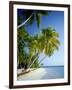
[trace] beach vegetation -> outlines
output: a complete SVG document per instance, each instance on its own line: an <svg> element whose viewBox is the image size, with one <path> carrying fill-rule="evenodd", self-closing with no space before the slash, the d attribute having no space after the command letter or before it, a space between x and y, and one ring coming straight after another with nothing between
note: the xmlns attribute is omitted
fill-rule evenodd
<svg viewBox="0 0 72 90"><path fill-rule="evenodd" d="M53 55L55 51L59 49L60 42L59 39L59 35L54 28L50 27L43 28L39 33L33 36L30 35L27 31L25 27L25 25L31 25L34 21L35 19L37 23L36 23L38 28L39 28L41 20L41 17L44 15L48 15L48 12L44 11L34 10L35 11L31 10L33 11L25 10L21 10L19 11L20 13L18 15L18 20L17 35L17 68L24 68L24 70L26 70L30 68L37 68L41 66L39 65L43 65L42 61L45 60L46 57L49 57ZM43 52L45 54L45 58L44 56L39 62L38 58L39 60L39 55Z"/></svg>

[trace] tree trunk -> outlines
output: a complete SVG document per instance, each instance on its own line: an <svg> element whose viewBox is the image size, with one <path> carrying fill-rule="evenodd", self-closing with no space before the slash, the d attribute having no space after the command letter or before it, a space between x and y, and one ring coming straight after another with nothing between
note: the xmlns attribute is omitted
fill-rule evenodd
<svg viewBox="0 0 72 90"><path fill-rule="evenodd" d="M17 30L18 29L24 25L29 21L27 20L30 20L33 14L33 12L29 17L29 18L19 25L17 26Z"/></svg>
<svg viewBox="0 0 72 90"><path fill-rule="evenodd" d="M30 66L31 60L33 56L32 55L29 61L28 67L27 68Z"/></svg>
<svg viewBox="0 0 72 90"><path fill-rule="evenodd" d="M33 65L37 58L37 56L33 62L32 62L28 68L29 68Z"/></svg>
<svg viewBox="0 0 72 90"><path fill-rule="evenodd" d="M34 58L35 60L38 56L38 52L37 54L32 57L31 59L35 56L35 58ZM30 61L29 68L31 64L31 63Z"/></svg>
<svg viewBox="0 0 72 90"><path fill-rule="evenodd" d="M39 63L40 65L41 63L46 57L47 56L43 57L41 61Z"/></svg>

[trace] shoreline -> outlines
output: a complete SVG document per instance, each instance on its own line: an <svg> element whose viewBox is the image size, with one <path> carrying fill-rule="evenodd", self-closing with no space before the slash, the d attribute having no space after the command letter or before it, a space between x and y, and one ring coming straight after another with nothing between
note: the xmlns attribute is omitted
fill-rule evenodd
<svg viewBox="0 0 72 90"><path fill-rule="evenodd" d="M26 74L37 69L38 68L30 68L26 70L22 69L18 69L21 71L19 73L17 69L17 76L21 76L20 75Z"/></svg>
<svg viewBox="0 0 72 90"><path fill-rule="evenodd" d="M21 76L20 75L26 74L37 69L40 69L38 68L31 68L24 70L24 68L20 69L17 69L17 76ZM53 68L58 67L65 67L63 65L59 66L43 66L39 68L48 68L55 67Z"/></svg>
<svg viewBox="0 0 72 90"><path fill-rule="evenodd" d="M17 80L21 81L19 80L37 80L50 79L63 78L64 78L64 67L51 67L47 68L38 68L30 69L32 70L27 73L23 73L18 76L17 79Z"/></svg>

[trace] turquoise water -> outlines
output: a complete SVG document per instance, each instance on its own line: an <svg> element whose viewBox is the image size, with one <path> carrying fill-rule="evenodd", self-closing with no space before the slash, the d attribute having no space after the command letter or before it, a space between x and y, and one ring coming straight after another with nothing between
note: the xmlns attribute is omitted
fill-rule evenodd
<svg viewBox="0 0 72 90"><path fill-rule="evenodd" d="M45 66L43 67L37 68L37 69L26 74L24 74L18 77L17 80L21 80L19 81L23 80L25 81L26 80L42 80L55 79L63 79L64 77L64 66Z"/></svg>
<svg viewBox="0 0 72 90"><path fill-rule="evenodd" d="M40 68L44 68L46 73L45 74L41 79L53 79L64 78L64 66L47 66L45 67L46 66Z"/></svg>

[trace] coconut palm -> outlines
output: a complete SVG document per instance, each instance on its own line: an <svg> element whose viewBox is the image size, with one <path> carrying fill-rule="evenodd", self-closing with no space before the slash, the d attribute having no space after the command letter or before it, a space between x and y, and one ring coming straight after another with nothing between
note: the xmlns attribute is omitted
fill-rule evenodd
<svg viewBox="0 0 72 90"><path fill-rule="evenodd" d="M36 19L37 25L38 29L39 28L41 20L41 17L44 15L48 15L48 12L47 11L37 10L24 10L20 9L20 17L18 13L18 25L17 29L18 33L17 38L18 36L17 40L18 44L17 42L18 49L17 54L18 52L17 56L18 54L18 62L19 60L18 64L19 63L23 62L26 66L26 69L32 67L35 62L37 63L36 60L38 60L39 54L43 52L45 53L46 56L40 61L39 64L41 64L41 63L46 57L47 56L49 56L49 57L53 54L56 49L57 51L60 43L58 39L59 35L58 34L53 28L49 27L46 29L42 29L41 33L37 34L39 35L34 36L30 36L27 32L24 27L25 27L26 24L32 24ZM27 51L29 52L26 52Z"/></svg>
<svg viewBox="0 0 72 90"><path fill-rule="evenodd" d="M24 67L26 63L27 66L28 62L28 59L27 61L28 56L26 51L25 48L27 47L30 40L30 36L29 35L26 31L24 27L23 28L19 28L21 29L17 31L17 56L18 60L17 58L18 62L18 66L22 63L24 63Z"/></svg>
<svg viewBox="0 0 72 90"><path fill-rule="evenodd" d="M27 69L32 61L36 58L37 59L38 54L36 50L37 50L37 44L38 46L37 41L37 36L32 37L32 36L29 35L26 31L24 27L22 27L22 29L21 27L19 31L18 29L17 35L18 39L17 37L17 42L18 46L17 44L18 48L17 52L18 54L17 53L18 59L18 66L21 65L23 66L24 63L24 68ZM38 62L33 62L36 63Z"/></svg>
<svg viewBox="0 0 72 90"><path fill-rule="evenodd" d="M22 12L22 17L20 13L20 17L19 15L18 17L19 21L18 22L18 27L16 28L19 28L23 26L28 22L30 24L32 24L34 21L35 19L37 23L38 28L40 26L41 18L43 15L48 15L48 12L47 11L39 10L22 10L24 9L21 10L20 8L20 12L21 14ZM24 20L21 24L22 19L24 19Z"/></svg>
<svg viewBox="0 0 72 90"><path fill-rule="evenodd" d="M42 31L41 35L37 38L36 43L33 44L35 44L35 48L33 49L36 49L39 55L42 51L43 53L44 51L45 57L43 57L41 61L38 63L41 64L41 62L47 57L45 56L49 56L49 57L53 54L56 49L57 51L60 43L58 39L59 35L55 30L56 29L54 29L50 27L46 28L48 29L42 29ZM29 68L32 66L35 61L35 58L31 64L30 64Z"/></svg>
<svg viewBox="0 0 72 90"><path fill-rule="evenodd" d="M50 57L54 52L54 51L59 49L59 47L60 43L58 39L59 35L56 31L54 31L56 30L51 27L46 28L48 29L43 29L42 31L42 35L43 41L42 43L41 41L43 48L44 46L43 51L46 56L44 58L43 56L43 58L39 63L40 65L41 63L46 57L47 56Z"/></svg>
<svg viewBox="0 0 72 90"><path fill-rule="evenodd" d="M36 36L32 37L32 38L30 42L28 47L29 49L29 54L30 60L29 58L30 63L29 61L29 68L31 64L31 63L35 61L38 57L38 38L39 37Z"/></svg>
<svg viewBox="0 0 72 90"><path fill-rule="evenodd" d="M26 50L25 52L24 48L29 47L29 43L33 42L32 43L33 47L32 49L28 48L30 49L29 59L30 61L29 62L30 64L32 60L31 60L35 55L36 57L36 54L32 54L35 52L36 48L35 50L36 46L35 43L36 45L36 40L32 40L32 38L27 32L24 27L25 27L25 24L32 24L35 19L37 23L38 28L40 25L42 15L47 15L47 13L48 12L44 11L39 10L41 11L37 10L26 10L20 9L18 12L18 17L17 15L18 19L18 23L17 21L18 25L17 30L18 28L17 32L18 30L18 34L17 38L18 36L17 40L18 44L17 42L18 46L18 52L17 50L18 55L17 53L18 61L18 65L22 63L23 61L24 63L25 56L24 58L24 54L26 54ZM33 50L34 52L32 52Z"/></svg>
<svg viewBox="0 0 72 90"><path fill-rule="evenodd" d="M18 15L17 15L18 19L17 19L18 20L17 23L18 23L18 27L17 28L19 29L17 31L18 31L18 36L17 37L19 38L17 40L18 41L18 52L17 52L18 54L17 54L18 56L17 57L18 57L18 65L19 63L23 62L23 59L24 59L24 53L25 53L24 47L28 46L29 43L32 41L32 37L30 37L30 35L27 33L24 27L25 27L25 25L27 22L28 24L32 24L35 19L37 21L37 25L39 27L41 21L41 17L42 15L47 15L47 12L44 11L39 11L39 10L23 10L23 9L21 9L18 11ZM31 53L30 53L30 63L33 56L33 55L31 55ZM22 21L24 22L22 23ZM31 52L32 50L30 50ZM34 47L35 48L35 46ZM24 20L24 21L23 20ZM23 27L24 26L24 27ZM23 30L24 30L24 31ZM22 55L21 55L22 54Z"/></svg>

